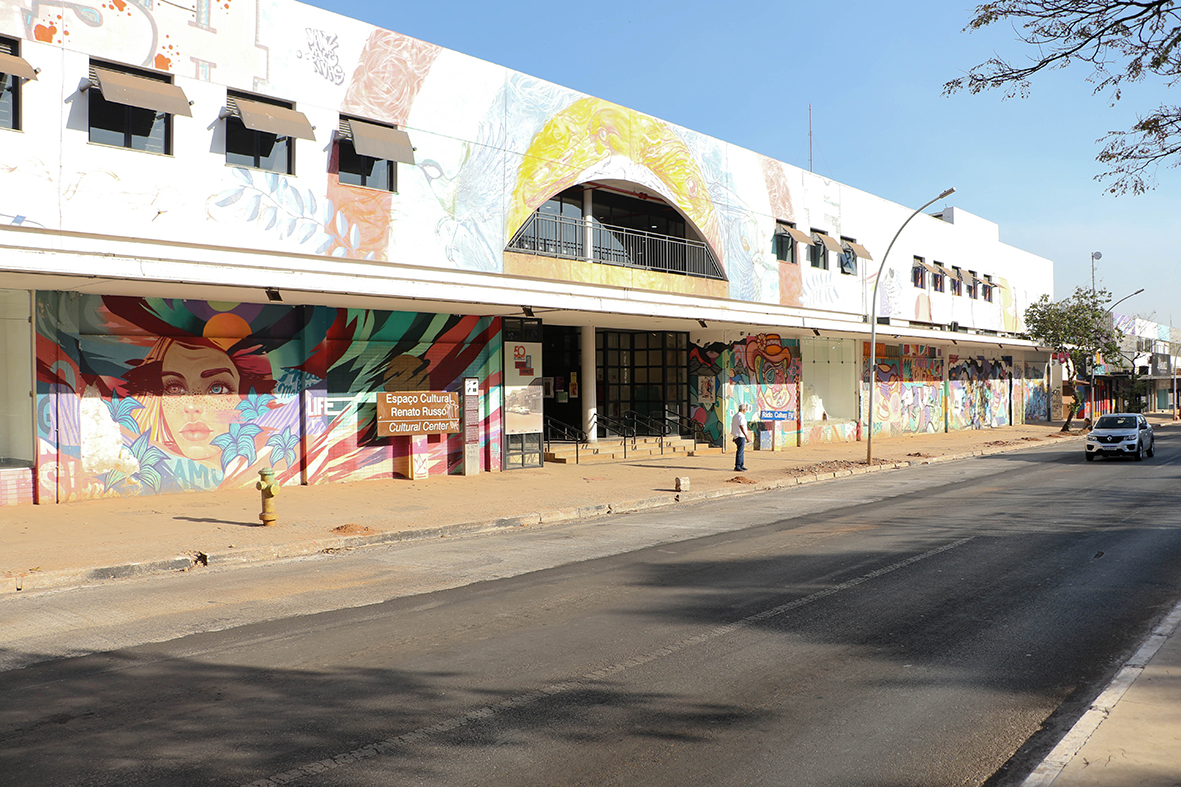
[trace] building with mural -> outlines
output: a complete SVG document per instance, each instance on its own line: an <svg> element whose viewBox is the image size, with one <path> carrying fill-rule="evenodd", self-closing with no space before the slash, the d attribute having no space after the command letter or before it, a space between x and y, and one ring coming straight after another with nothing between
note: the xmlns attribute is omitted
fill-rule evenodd
<svg viewBox="0 0 1181 787"><path fill-rule="evenodd" d="M1021 334L1023 309L1052 288L1052 262L1002 243L998 225L946 204L914 218L877 276L890 239L914 209L630 109L349 18L287 0L197 0L192 7L141 0L0 0L0 318L5 379L0 388L0 503L40 503L249 486L266 466L286 485L512 470L540 462L544 429L563 423L593 439L617 420L695 428L719 444L736 405L748 403L759 451L865 437L867 386L876 385L873 426L883 434L984 428L1049 417L1048 358ZM377 396L397 392L463 392L464 428L402 434L378 418ZM868 369L870 311L880 316L876 366Z"/></svg>
<svg viewBox="0 0 1181 787"><path fill-rule="evenodd" d="M1177 365L1181 351L1181 331L1165 324L1127 314L1111 313L1111 320L1121 352L1112 357L1099 357L1092 377L1088 374L1074 386L1084 398L1083 416L1092 418L1105 413L1125 411L1174 413L1178 410L1177 387Z"/></svg>

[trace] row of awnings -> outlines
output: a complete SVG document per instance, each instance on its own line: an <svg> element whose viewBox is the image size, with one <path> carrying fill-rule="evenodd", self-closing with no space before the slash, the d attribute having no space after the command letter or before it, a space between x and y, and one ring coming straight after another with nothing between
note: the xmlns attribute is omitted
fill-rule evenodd
<svg viewBox="0 0 1181 787"><path fill-rule="evenodd" d="M846 247L860 258L872 261L872 255L861 245L851 241L844 241L844 245L839 241L824 233L814 232L810 235L790 226L779 224L776 230L776 234L788 235L798 242L811 246L821 244L829 251L839 254L845 253Z"/></svg>
<svg viewBox="0 0 1181 787"><path fill-rule="evenodd" d="M978 276L967 270L947 267L938 263L929 263L916 257L915 264L933 274L944 276L951 280L958 280L969 285L979 284L1002 289L1002 285L990 280Z"/></svg>
<svg viewBox="0 0 1181 787"><path fill-rule="evenodd" d="M88 85L99 90L105 99L111 102L178 116L192 117L190 103L182 88L169 82L110 69L91 66ZM303 113L288 107L229 96L221 117L236 117L249 129L285 137L315 140L314 128ZM413 147L406 131L379 124L342 117L338 133L338 138L350 140L360 155L414 165ZM0 72L26 79L36 79L36 71L21 57L0 52Z"/></svg>

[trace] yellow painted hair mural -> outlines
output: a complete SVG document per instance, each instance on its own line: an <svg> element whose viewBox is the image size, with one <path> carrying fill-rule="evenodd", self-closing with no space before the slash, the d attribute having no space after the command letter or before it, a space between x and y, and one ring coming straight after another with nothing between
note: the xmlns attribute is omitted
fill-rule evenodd
<svg viewBox="0 0 1181 787"><path fill-rule="evenodd" d="M713 204L700 169L690 149L667 124L632 110L594 98L583 98L552 117L534 137L520 168L506 225L507 237L512 237L533 211L555 194L582 181L584 173L593 166L612 157L622 157L647 170L660 181L668 198L700 230L724 268L723 249Z"/></svg>

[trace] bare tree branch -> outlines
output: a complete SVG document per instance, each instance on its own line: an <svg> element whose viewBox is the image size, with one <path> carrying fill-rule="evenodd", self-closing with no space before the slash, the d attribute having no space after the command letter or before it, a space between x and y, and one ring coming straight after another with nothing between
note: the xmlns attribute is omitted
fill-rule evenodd
<svg viewBox="0 0 1181 787"><path fill-rule="evenodd" d="M1031 78L1043 71L1079 64L1088 64L1095 93L1110 92L1112 102L1120 100L1122 84L1152 78L1171 86L1181 80L1181 10L1174 0L1000 0L977 6L963 31L972 32L1004 21L1012 24L1019 40L1035 53L1020 65L996 56L943 85L945 96L965 89L972 94L994 89L1002 90L1005 98L1029 96ZM1096 159L1109 168L1095 179L1108 182L1105 188L1112 194L1142 193L1155 186L1155 175L1159 166L1174 167L1181 161L1181 111L1175 106L1162 106L1150 115L1142 116L1130 130L1112 132L1098 141L1107 143Z"/></svg>

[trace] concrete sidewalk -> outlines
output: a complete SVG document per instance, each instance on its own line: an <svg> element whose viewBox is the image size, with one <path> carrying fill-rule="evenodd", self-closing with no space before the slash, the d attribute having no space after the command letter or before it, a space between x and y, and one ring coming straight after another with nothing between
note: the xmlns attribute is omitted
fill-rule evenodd
<svg viewBox="0 0 1181 787"><path fill-rule="evenodd" d="M897 471L910 466L1066 442L1080 449L1081 432L1063 436L1055 424L1034 424L990 430L875 439L875 467L866 466L864 443L800 447L783 452L747 452L748 471L735 474L732 453L707 452L613 463L551 464L544 468L417 481L397 480L283 489L277 498L279 521L275 527L259 526L259 493L253 490L105 500L56 505L0 508L0 595L71 586L166 571L197 570L204 565L248 563L411 539L424 539L510 528L536 527L577 519L781 488L861 473ZM1062 787L1154 785L1181 786L1181 610L1179 604L1055 750L1028 778L1024 787ZM689 492L674 491L678 476L690 479ZM1153 417L1158 428L1170 429L1171 418Z"/></svg>

